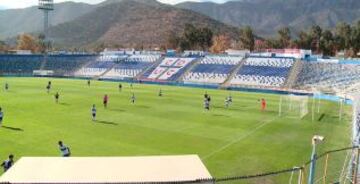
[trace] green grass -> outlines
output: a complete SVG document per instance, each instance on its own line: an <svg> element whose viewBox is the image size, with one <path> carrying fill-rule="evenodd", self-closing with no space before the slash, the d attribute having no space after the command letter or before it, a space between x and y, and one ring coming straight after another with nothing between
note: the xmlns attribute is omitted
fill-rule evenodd
<svg viewBox="0 0 360 184"><path fill-rule="evenodd" d="M45 87L49 79L41 78L0 78L1 89L0 94L0 105L3 109L5 114L4 126L23 129L19 131L6 128L0 128L0 158L5 160L9 153L15 154L17 159L23 156L60 156L56 141L63 140L65 144L71 147L73 156L118 156L198 154L201 158L213 176L219 177L237 175L245 175L278 170L300 165L309 159L311 151L310 140L314 134L320 134L326 136L326 142L319 147L320 151L328 150L345 147L350 144L350 121L351 107L346 107L346 116L341 123L338 118L338 107L336 103L323 101L321 111L327 115L320 121L312 122L309 114L303 119L278 117L279 95L254 93L232 92L234 102L230 109L224 109L224 100L229 91L178 87L135 84L133 91L125 82L123 91L119 92L117 87L118 83L93 81L91 87L87 87L85 80L72 80L52 79L53 87L51 94L46 94ZM203 111L203 95L206 90L212 97L212 110L208 112ZM98 122L92 123L90 113L92 104L96 104L98 108ZM264 97L268 102L268 112L259 112L260 104L257 100ZM102 96L107 93L110 97L108 110L102 107ZM135 105L129 103L132 91L136 94L137 100ZM60 104L56 104L53 96L56 91L60 92ZM10 85L10 91L6 92L2 89L6 80ZM157 93L161 87L164 93L164 97L158 97Z"/></svg>

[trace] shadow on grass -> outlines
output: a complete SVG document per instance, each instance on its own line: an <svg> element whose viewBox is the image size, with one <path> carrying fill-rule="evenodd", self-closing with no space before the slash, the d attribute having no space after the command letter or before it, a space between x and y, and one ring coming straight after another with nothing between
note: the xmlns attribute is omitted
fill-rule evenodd
<svg viewBox="0 0 360 184"><path fill-rule="evenodd" d="M148 109L151 107L143 105L138 105L137 107L141 108Z"/></svg>
<svg viewBox="0 0 360 184"><path fill-rule="evenodd" d="M118 126L118 124L113 122L105 121L96 120L95 122L97 123L109 125Z"/></svg>
<svg viewBox="0 0 360 184"><path fill-rule="evenodd" d="M229 117L231 116L220 114L213 114L213 116L218 117Z"/></svg>
<svg viewBox="0 0 360 184"><path fill-rule="evenodd" d="M1 126L1 128L3 128L14 131L25 131L23 129L19 128L12 127L6 126Z"/></svg>
<svg viewBox="0 0 360 184"><path fill-rule="evenodd" d="M323 121L321 120L325 117L325 113L324 113L319 117L318 121Z"/></svg>
<svg viewBox="0 0 360 184"><path fill-rule="evenodd" d="M58 103L61 105L66 106L70 106L70 104L66 103Z"/></svg>
<svg viewBox="0 0 360 184"><path fill-rule="evenodd" d="M120 109L108 109L109 111L122 112L126 112L126 110Z"/></svg>

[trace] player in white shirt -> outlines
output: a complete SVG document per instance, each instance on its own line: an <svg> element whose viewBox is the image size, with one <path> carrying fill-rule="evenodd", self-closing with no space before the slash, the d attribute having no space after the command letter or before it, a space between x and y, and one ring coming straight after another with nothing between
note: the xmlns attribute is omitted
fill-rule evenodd
<svg viewBox="0 0 360 184"><path fill-rule="evenodd" d="M92 116L92 120L95 121L96 119L96 112L97 112L95 104L94 104L91 110Z"/></svg>
<svg viewBox="0 0 360 184"><path fill-rule="evenodd" d="M2 125L3 117L4 115L2 111L2 108L0 106L0 128Z"/></svg>
<svg viewBox="0 0 360 184"><path fill-rule="evenodd" d="M131 101L134 105L135 103L136 98L134 93L133 93L131 99Z"/></svg>
<svg viewBox="0 0 360 184"><path fill-rule="evenodd" d="M6 81L5 86L5 90L8 91L9 89L9 85Z"/></svg>
<svg viewBox="0 0 360 184"><path fill-rule="evenodd" d="M62 141L59 141L58 143L60 151L63 157L70 157L71 154L70 149L70 148L65 145L64 145Z"/></svg>

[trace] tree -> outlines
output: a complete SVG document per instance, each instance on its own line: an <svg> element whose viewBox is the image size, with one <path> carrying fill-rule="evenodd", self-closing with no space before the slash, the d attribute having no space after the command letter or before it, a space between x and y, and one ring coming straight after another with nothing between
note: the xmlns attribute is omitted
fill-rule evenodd
<svg viewBox="0 0 360 184"><path fill-rule="evenodd" d="M93 51L98 53L104 51L104 50L106 47L105 43L103 42L97 42L93 47Z"/></svg>
<svg viewBox="0 0 360 184"><path fill-rule="evenodd" d="M335 55L335 41L332 32L329 30L325 30L322 34L320 40L319 48L323 55L327 56L331 56Z"/></svg>
<svg viewBox="0 0 360 184"><path fill-rule="evenodd" d="M37 44L38 46L37 51L41 53L44 53L47 49L48 44L45 39L45 35L44 34L40 34L37 39Z"/></svg>
<svg viewBox="0 0 360 184"><path fill-rule="evenodd" d="M277 49L284 48L281 43L278 39L270 38L265 40L265 44L267 48L272 48Z"/></svg>
<svg viewBox="0 0 360 184"><path fill-rule="evenodd" d="M208 28L204 27L197 30L198 35L197 44L202 50L207 50L212 46L213 40L213 32Z"/></svg>
<svg viewBox="0 0 360 184"><path fill-rule="evenodd" d="M335 30L335 35L336 43L338 46L338 50L346 50L350 49L351 45L351 26L348 24L343 22L338 24L337 23Z"/></svg>
<svg viewBox="0 0 360 184"><path fill-rule="evenodd" d="M242 43L242 48L247 49L251 51L255 50L254 49L255 43L255 36L251 27L249 26L247 26L241 30L240 39L241 45Z"/></svg>
<svg viewBox="0 0 360 184"><path fill-rule="evenodd" d="M279 40L279 44L280 48L286 48L290 46L291 40L291 32L289 28L287 27L285 27L278 30Z"/></svg>
<svg viewBox="0 0 360 184"><path fill-rule="evenodd" d="M296 46L297 46L297 48L307 49L311 49L311 38L308 33L304 32L306 31L302 31L298 34L298 38L294 41Z"/></svg>
<svg viewBox="0 0 360 184"><path fill-rule="evenodd" d="M359 53L360 49L360 20L352 27L351 36L351 44L354 55L352 56L357 57L357 53Z"/></svg>
<svg viewBox="0 0 360 184"><path fill-rule="evenodd" d="M166 42L166 48L169 49L167 48L173 49L177 49L179 46L180 40L181 38L173 32L170 32L167 37Z"/></svg>
<svg viewBox="0 0 360 184"><path fill-rule="evenodd" d="M0 40L0 52L3 52L7 50L7 46L5 42Z"/></svg>
<svg viewBox="0 0 360 184"><path fill-rule="evenodd" d="M218 36L214 36L213 40L213 44L210 49L211 52L216 53L222 53L227 49L229 48L231 43L230 44L230 40L228 36L224 35L216 35Z"/></svg>
<svg viewBox="0 0 360 184"><path fill-rule="evenodd" d="M314 25L316 26L312 26L310 30L311 42L311 50L316 51L316 53L319 53L320 45L320 41L322 33L322 28L318 25Z"/></svg>
<svg viewBox="0 0 360 184"><path fill-rule="evenodd" d="M191 45L188 40L184 39L181 39L179 43L179 48L182 50L180 51L189 50L191 49Z"/></svg>
<svg viewBox="0 0 360 184"><path fill-rule="evenodd" d="M29 50L33 52L37 52L39 48L39 44L37 40L32 36L28 34L23 34L19 36L18 35L17 44L17 49L22 50Z"/></svg>
<svg viewBox="0 0 360 184"><path fill-rule="evenodd" d="M179 37L175 34L174 33L170 33L168 38L167 39L167 47L171 46L173 48L179 48L183 51L184 50L197 50L201 49L204 50L208 50L210 46L211 47L212 43L213 33L211 29L205 27L199 28L198 28L191 24L186 24L183 33L181 37Z"/></svg>
<svg viewBox="0 0 360 184"><path fill-rule="evenodd" d="M189 47L189 49L195 46L197 42L198 38L197 36L198 36L197 30L198 31L194 25L190 24L186 24L184 30L183 36L182 39L187 41L186 42L188 43Z"/></svg>

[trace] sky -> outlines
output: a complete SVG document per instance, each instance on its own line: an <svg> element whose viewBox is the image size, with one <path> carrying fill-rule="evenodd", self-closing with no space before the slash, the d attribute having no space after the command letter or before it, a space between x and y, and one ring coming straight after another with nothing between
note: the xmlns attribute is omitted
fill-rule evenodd
<svg viewBox="0 0 360 184"><path fill-rule="evenodd" d="M0 9L6 9L19 8L23 8L31 6L37 5L38 1L39 0L0 0ZM92 4L96 4L106 0L71 0L73 1L80 2L84 2ZM174 4L179 3L185 1L190 1L188 0L158 0L161 2L170 4ZM192 1L201 2L206 1L210 1L218 3L223 3L229 0L189 0ZM68 0L54 0L55 3L63 2L66 1L70 1Z"/></svg>

